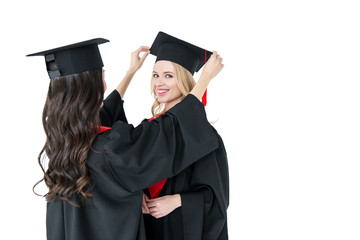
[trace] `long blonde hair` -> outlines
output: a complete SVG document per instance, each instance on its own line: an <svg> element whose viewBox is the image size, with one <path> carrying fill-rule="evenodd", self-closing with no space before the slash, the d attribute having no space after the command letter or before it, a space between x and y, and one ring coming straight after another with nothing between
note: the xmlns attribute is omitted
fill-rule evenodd
<svg viewBox="0 0 360 240"><path fill-rule="evenodd" d="M177 82L177 86L182 94L181 99L182 100L187 96L194 87L196 83L192 75L188 70L181 66L175 63L171 62L173 64L175 71ZM155 100L152 106L151 111L153 117L157 117L165 112L165 104L157 101L155 89L152 88L152 85L151 87L151 92Z"/></svg>

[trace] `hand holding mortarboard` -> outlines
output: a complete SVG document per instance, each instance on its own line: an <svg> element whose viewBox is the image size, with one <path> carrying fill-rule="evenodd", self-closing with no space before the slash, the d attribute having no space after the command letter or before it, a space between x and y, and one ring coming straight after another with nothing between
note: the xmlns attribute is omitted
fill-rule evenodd
<svg viewBox="0 0 360 240"><path fill-rule="evenodd" d="M202 97L208 85L213 78L221 71L224 66L222 63L223 59L220 56L215 50L205 65L199 80L193 89L190 93L197 97L200 101L202 101Z"/></svg>
<svg viewBox="0 0 360 240"><path fill-rule="evenodd" d="M220 56L216 51L213 51L213 53L205 65L202 71L202 75L206 75L206 77L210 78L210 80L216 76L222 69L224 66L224 64L222 64L223 59Z"/></svg>
<svg viewBox="0 0 360 240"><path fill-rule="evenodd" d="M150 48L146 46L141 46L136 50L131 53L131 61L129 69L126 74L122 81L120 83L116 88L116 89L119 93L122 99L123 98L124 98L125 93L133 77L138 70L142 67L143 63L150 52ZM145 54L141 57L138 55L143 52L145 52Z"/></svg>
<svg viewBox="0 0 360 240"><path fill-rule="evenodd" d="M131 62L129 70L130 71L135 73L136 71L140 69L144 61L149 54L150 52L150 48L146 46L142 46L138 48L138 49L131 53ZM145 54L140 58L139 54L143 52L145 52Z"/></svg>

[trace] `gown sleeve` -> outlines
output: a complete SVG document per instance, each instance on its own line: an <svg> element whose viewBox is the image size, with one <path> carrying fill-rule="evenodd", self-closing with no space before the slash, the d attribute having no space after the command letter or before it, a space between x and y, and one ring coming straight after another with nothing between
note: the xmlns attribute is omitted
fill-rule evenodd
<svg viewBox="0 0 360 240"><path fill-rule="evenodd" d="M122 100L120 95L117 90L115 90L102 102L104 103L101 109L100 110L100 116L101 124L104 126L110 127L117 121L122 121L127 123L127 119L124 110L123 105L124 101Z"/></svg>
<svg viewBox="0 0 360 240"><path fill-rule="evenodd" d="M198 99L190 93L184 100L177 104L163 115L149 122L145 121L135 128L131 125L120 121L114 124L109 135L108 134L104 148L105 159L111 173L118 182L131 192L139 191L161 180L174 176L193 163L204 156L213 151L218 147L218 138L207 120L204 107Z"/></svg>
<svg viewBox="0 0 360 240"><path fill-rule="evenodd" d="M191 191L183 193L181 193L182 210L182 218L184 229L184 240L201 239L213 240L222 239L228 239L227 232L227 208L229 204L229 179L227 158L225 148L221 139L219 135L219 148L195 163L191 167L191 172L190 187Z"/></svg>

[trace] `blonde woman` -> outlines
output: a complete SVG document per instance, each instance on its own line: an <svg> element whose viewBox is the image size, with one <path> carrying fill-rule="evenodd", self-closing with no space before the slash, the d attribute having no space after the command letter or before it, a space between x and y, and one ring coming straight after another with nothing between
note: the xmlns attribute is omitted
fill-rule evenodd
<svg viewBox="0 0 360 240"><path fill-rule="evenodd" d="M143 199L143 209L147 239L154 239L158 240L165 239L179 240L186 239L227 239L227 212L229 192L228 170L226 152L221 137L217 134L219 141L219 148L204 157L174 177L162 180L146 189ZM158 57L153 69L153 73L151 82L152 90L155 99L152 109L153 118L148 121L152 121L169 110L187 96L196 84L193 77L194 72L199 70L207 61L202 74L206 74L206 68L211 66L213 62L222 62L221 57L215 51L212 53L164 33L160 31L151 48L151 53ZM205 140L200 137L196 140L200 142ZM184 141L184 145L189 144Z"/></svg>

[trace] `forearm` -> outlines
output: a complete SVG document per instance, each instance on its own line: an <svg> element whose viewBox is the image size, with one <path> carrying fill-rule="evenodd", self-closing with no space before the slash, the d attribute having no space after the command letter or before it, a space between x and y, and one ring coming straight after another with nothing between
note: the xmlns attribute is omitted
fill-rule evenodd
<svg viewBox="0 0 360 240"><path fill-rule="evenodd" d="M174 204L175 208L181 207L182 205L181 199L181 195L179 194L175 194L171 196L174 198Z"/></svg>
<svg viewBox="0 0 360 240"><path fill-rule="evenodd" d="M119 93L122 99L123 99L126 91L132 79L135 74L141 67L144 61L150 52L150 48L145 46L141 46L131 54L131 60L130 67L126 74L124 78L117 87L116 89ZM141 52L145 52L145 53L140 59L139 55Z"/></svg>
<svg viewBox="0 0 360 240"><path fill-rule="evenodd" d="M122 99L123 99L126 91L132 79L136 72L136 71L129 69L126 73L126 74L123 79L120 83L116 88L116 89L119 93Z"/></svg>
<svg viewBox="0 0 360 240"><path fill-rule="evenodd" d="M202 99L202 97L209 84L211 79L208 75L203 73L200 77L197 83L190 93L192 94L201 101Z"/></svg>
<svg viewBox="0 0 360 240"><path fill-rule="evenodd" d="M215 51L214 51L210 58L205 65L201 75L200 78L195 86L190 93L194 95L196 97L201 101L206 89L207 88L210 81L212 79L220 72L224 65L222 63L222 59L219 54Z"/></svg>

